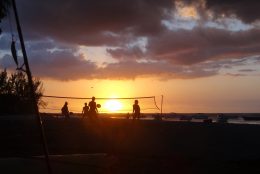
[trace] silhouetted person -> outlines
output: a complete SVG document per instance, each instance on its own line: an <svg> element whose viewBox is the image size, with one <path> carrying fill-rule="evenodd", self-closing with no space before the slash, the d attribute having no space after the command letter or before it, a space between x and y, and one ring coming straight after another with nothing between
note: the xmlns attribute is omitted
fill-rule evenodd
<svg viewBox="0 0 260 174"><path fill-rule="evenodd" d="M65 103L61 110L62 111L62 115L66 117L64 118L70 118L70 114L68 108L68 102L65 102Z"/></svg>
<svg viewBox="0 0 260 174"><path fill-rule="evenodd" d="M140 119L140 106L138 104L138 100L135 100L134 104L133 105L133 119L135 120L136 119Z"/></svg>
<svg viewBox="0 0 260 174"><path fill-rule="evenodd" d="M89 107L86 102L85 105L82 110L82 117L84 118L88 116L89 111Z"/></svg>
<svg viewBox="0 0 260 174"><path fill-rule="evenodd" d="M130 116L129 111L126 116L126 119L130 119Z"/></svg>
<svg viewBox="0 0 260 174"><path fill-rule="evenodd" d="M95 103L95 97L92 97L92 101L89 102L89 115L90 119L97 118L97 113L98 113L96 101Z"/></svg>

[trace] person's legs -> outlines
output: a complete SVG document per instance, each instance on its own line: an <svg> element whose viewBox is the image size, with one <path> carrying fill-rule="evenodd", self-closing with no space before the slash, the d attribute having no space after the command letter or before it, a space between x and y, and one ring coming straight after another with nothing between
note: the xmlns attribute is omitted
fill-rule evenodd
<svg viewBox="0 0 260 174"><path fill-rule="evenodd" d="M70 118L69 113L66 113L65 116L66 119L69 119Z"/></svg>
<svg viewBox="0 0 260 174"><path fill-rule="evenodd" d="M134 113L133 116L133 120L137 119L136 118L136 113Z"/></svg>

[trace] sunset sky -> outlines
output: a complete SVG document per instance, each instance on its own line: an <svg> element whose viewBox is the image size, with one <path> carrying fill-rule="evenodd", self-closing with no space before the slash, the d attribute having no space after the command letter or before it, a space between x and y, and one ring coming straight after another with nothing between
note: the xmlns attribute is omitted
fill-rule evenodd
<svg viewBox="0 0 260 174"><path fill-rule="evenodd" d="M213 112L217 113L230 112L260 112L260 0L252 0L140 0L45 0L41 1L29 0L17 0L17 6L26 45L27 52L32 73L35 77L39 77L44 83L44 95L84 97L124 97L155 96L159 105L162 94L164 97L163 112ZM10 71L15 71L15 64L10 54L11 31L18 38L14 21L14 17L11 10L11 15L0 24L3 32L0 36L0 69L6 68ZM140 100L141 109L147 106ZM20 51L19 63L23 63ZM80 101L79 108L83 106L84 101ZM16 44L19 50L19 43Z"/></svg>

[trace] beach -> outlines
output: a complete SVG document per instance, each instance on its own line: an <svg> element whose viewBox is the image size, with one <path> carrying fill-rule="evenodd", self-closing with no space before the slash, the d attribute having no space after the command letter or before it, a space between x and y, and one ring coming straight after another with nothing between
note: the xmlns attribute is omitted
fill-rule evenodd
<svg viewBox="0 0 260 174"><path fill-rule="evenodd" d="M91 169L92 173L188 173L256 173L260 171L258 165L260 161L260 141L259 137L260 129L260 125L221 123L185 122L145 120L136 120L101 118L93 123L86 119L74 118L68 120L58 117L43 117L43 121L51 162L57 173L64 173L64 168L67 168L67 172L72 170L80 173ZM10 166L17 163L20 165L20 173L27 173L36 166L36 170L44 171L44 161L42 156L43 152L38 128L35 120L33 116L21 117L16 116L8 119L1 118L0 126L1 138L1 168L16 173ZM22 165L18 161L23 161L26 165ZM33 163L37 163L34 167L30 167Z"/></svg>

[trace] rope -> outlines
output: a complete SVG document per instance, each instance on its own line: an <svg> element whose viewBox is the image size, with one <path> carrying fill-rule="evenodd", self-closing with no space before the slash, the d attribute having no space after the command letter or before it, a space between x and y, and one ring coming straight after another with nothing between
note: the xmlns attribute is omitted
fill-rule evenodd
<svg viewBox="0 0 260 174"><path fill-rule="evenodd" d="M123 98L125 97L121 98L116 98L118 97L114 98L94 98L97 100L105 100L112 99L110 100L116 99L114 100L119 99L140 99L151 98L155 98L155 96L150 96L146 97L135 97ZM44 95L41 97L50 98L59 98L74 99L92 99L92 96L91 98L79 97L75 97L61 96L54 96Z"/></svg>
<svg viewBox="0 0 260 174"><path fill-rule="evenodd" d="M160 109L157 105L155 98L155 96L152 98L154 99L154 103L157 109L160 110Z"/></svg>
<svg viewBox="0 0 260 174"><path fill-rule="evenodd" d="M108 98L96 98L94 99L101 100L110 100L125 99L143 99L152 98L154 102L154 105L157 107L155 108L142 108L142 110L150 110L148 109L160 110L160 109L157 104L156 101L155 96L148 96L146 97L124 97ZM80 100L92 99L92 96L91 98L83 97L76 97L60 96L54 96L48 95L44 95L41 97L49 98L53 98L68 99L82 99ZM53 109L49 108L45 108L43 109L59 110L61 109Z"/></svg>
<svg viewBox="0 0 260 174"><path fill-rule="evenodd" d="M56 108L50 108L46 107L48 108L40 108L43 110L54 110L59 111L62 109ZM121 110L115 111L115 113L122 112L130 112L133 110L129 109L127 110L126 108L125 110ZM158 108L143 108L140 110L158 110ZM71 111L81 113L81 111L72 109L69 110ZM111 111L107 112L109 111L98 111L101 113L111 113Z"/></svg>

